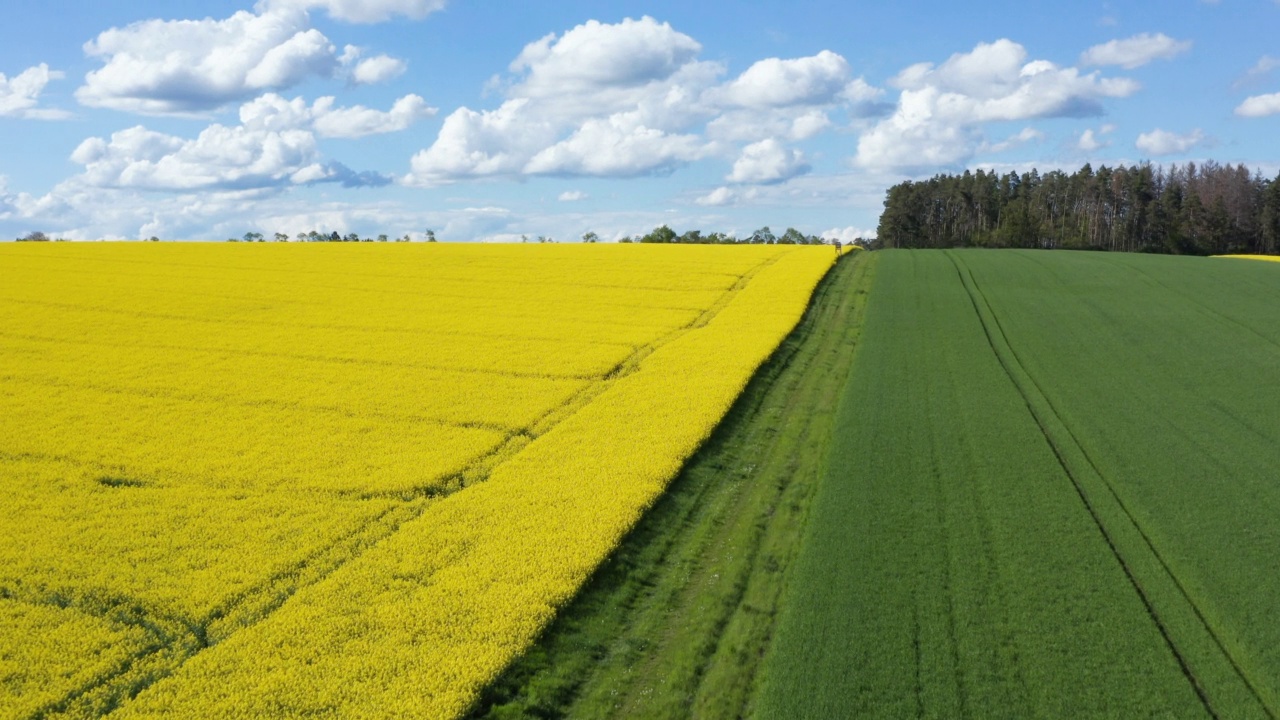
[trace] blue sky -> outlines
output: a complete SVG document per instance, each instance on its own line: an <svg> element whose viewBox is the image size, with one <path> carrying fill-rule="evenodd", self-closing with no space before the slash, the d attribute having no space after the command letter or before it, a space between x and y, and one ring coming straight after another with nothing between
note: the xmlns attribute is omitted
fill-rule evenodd
<svg viewBox="0 0 1280 720"><path fill-rule="evenodd" d="M886 187L902 180L971 167L1073 169L1084 163L1182 162L1209 159L1247 165L1273 177L1280 168L1280 0L1129 2L743 2L736 5L651 1L520 3L485 0L299 0L146 2L47 0L10 6L0 32L0 238L36 231L72 238L223 239L250 231L295 234L312 230L420 236L429 227L443 240L508 240L540 235L571 242L590 230L609 240L659 226L747 234L762 225L848 239L873 233Z"/></svg>

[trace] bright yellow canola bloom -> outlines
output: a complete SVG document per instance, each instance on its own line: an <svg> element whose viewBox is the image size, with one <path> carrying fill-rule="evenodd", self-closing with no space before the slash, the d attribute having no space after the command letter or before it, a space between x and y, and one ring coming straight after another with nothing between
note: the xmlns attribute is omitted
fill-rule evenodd
<svg viewBox="0 0 1280 720"><path fill-rule="evenodd" d="M718 422L754 371L798 320L816 283L832 262L827 249L802 247L612 246L59 244L0 246L0 678L0 718L43 717L455 717L530 642L619 541Z"/></svg>
<svg viewBox="0 0 1280 720"><path fill-rule="evenodd" d="M1214 256L1217 257L1221 257L1242 259L1259 260L1275 262L1280 262L1280 256L1270 255L1260 255L1241 254L1237 255L1230 255Z"/></svg>

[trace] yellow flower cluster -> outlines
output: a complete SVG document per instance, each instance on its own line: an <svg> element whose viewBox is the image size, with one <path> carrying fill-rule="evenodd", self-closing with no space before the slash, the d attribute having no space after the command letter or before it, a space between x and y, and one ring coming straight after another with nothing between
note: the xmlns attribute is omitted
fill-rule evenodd
<svg viewBox="0 0 1280 720"><path fill-rule="evenodd" d="M0 717L28 717L79 687L115 672L135 654L146 650L147 638L144 632L135 628L116 626L106 620L71 609L28 603L14 598L0 602L0 629L4 642L0 649L0 677L4 703L0 708Z"/></svg>
<svg viewBox="0 0 1280 720"><path fill-rule="evenodd" d="M0 718L45 714L189 717L453 717L529 642L610 551L714 427L755 370L797 321L831 256L807 247L95 244L0 247L0 569Z"/></svg>
<svg viewBox="0 0 1280 720"><path fill-rule="evenodd" d="M1241 254L1237 255L1230 255L1214 256L1217 257L1222 257L1244 259L1269 261L1274 262L1280 262L1280 256L1272 255L1256 255Z"/></svg>

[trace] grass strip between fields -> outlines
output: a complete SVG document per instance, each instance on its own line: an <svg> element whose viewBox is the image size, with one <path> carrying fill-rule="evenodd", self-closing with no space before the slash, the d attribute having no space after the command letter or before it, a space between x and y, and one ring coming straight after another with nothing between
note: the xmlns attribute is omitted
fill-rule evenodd
<svg viewBox="0 0 1280 720"><path fill-rule="evenodd" d="M756 685L756 669L773 632L782 578L796 550L831 433L836 401L849 369L875 267L871 257L859 255L845 258L819 285L805 317L749 385L712 436L587 585L533 646L485 691L469 718L568 717L736 718L748 711Z"/></svg>

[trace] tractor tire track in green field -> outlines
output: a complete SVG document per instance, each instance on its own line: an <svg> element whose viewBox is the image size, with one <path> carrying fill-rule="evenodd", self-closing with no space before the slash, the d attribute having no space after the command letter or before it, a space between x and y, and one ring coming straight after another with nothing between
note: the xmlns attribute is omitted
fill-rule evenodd
<svg viewBox="0 0 1280 720"><path fill-rule="evenodd" d="M1261 522L1274 527L1279 498L1275 481L1277 427L1274 418L1275 340L1258 329L1275 327L1276 274L1262 265L1207 259L1023 252L993 255L950 253L964 267L977 301L996 330L997 352L1008 351L1017 382L1086 496L1182 657L1220 717L1277 717L1275 632L1276 594L1267 585L1275 576L1275 543L1249 541ZM1098 346L1066 353L1073 325ZM1036 294L1025 291L1027 277L1044 286ZM1092 281L1089 293L1077 294L1086 277ZM1112 388L1125 392L1098 402ZM1120 441L1107 436L1128 433Z"/></svg>
<svg viewBox="0 0 1280 720"><path fill-rule="evenodd" d="M1098 528L1207 711L1216 718L1225 716L1215 709L1215 696L1223 707L1232 709L1227 717L1238 716L1242 709L1252 716L1277 717L1257 688L1139 521L1055 407L1040 381L1030 373L1000 322L1000 318L963 260L964 253L946 251L969 295L992 350L1026 402L1027 407ZM1206 307L1216 318L1228 321L1268 343L1275 343L1247 325ZM1171 288L1138 268L1138 272L1167 291ZM1181 634L1170 625L1171 617L1184 616L1173 621L1183 628Z"/></svg>
<svg viewBox="0 0 1280 720"><path fill-rule="evenodd" d="M1085 508L1105 487L1076 489L1072 476L1085 461L1061 455L1016 381L1016 370L997 350L1001 337L951 259L941 252L877 253L879 278L836 426L837 435L786 594L782 615L764 666L759 718L916 717L1265 717L1265 711L1212 642L1193 644L1194 658L1185 662L1170 640L1204 628L1188 610L1166 634L1154 620L1166 616L1167 592L1158 603L1144 603L1140 588L1161 569L1150 553L1140 559L1140 581L1126 576L1129 548L1142 546L1132 527L1117 551L1099 527L1119 524L1114 506L1096 522ZM1211 689L1199 693L1197 677Z"/></svg>
<svg viewBox="0 0 1280 720"><path fill-rule="evenodd" d="M1035 378L1026 370L984 294L955 252L946 252L968 294L975 312L981 321L988 344L1013 384L1017 387L1046 441L1053 450L1057 460L1120 566L1207 712L1214 718L1220 717L1202 683L1156 608L1150 595L1136 575L1134 567L1117 546L1116 530L1108 528L1097 505L1100 499L1091 499L1079 469L1073 470L1069 456L1081 457L1088 463L1090 479L1106 486L1114 503L1130 526L1141 536L1148 550L1178 589L1182 596L1240 679L1248 684L1247 679L1205 621L1201 613L1123 503L1116 495L1074 435L1059 415ZM1261 700L1250 685L1249 689L1261 707Z"/></svg>

